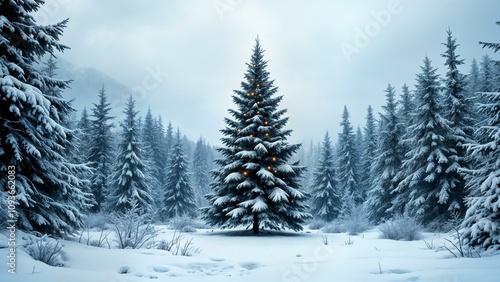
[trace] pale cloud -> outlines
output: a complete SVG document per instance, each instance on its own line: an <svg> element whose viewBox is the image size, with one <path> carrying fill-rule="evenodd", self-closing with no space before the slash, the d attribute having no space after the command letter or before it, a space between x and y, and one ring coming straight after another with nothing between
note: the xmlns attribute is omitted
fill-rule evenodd
<svg viewBox="0 0 500 282"><path fill-rule="evenodd" d="M255 38L258 34L265 49L271 75L284 98L281 106L289 109L289 127L295 130L291 139L298 141L311 139L320 140L327 129L336 138L343 106L347 105L351 113L353 124L363 126L367 106L372 105L377 112L384 101L384 90L389 82L399 90L405 81L411 88L424 56L429 55L440 70L444 68L441 56L447 28L451 27L460 46L458 51L466 61L463 71L468 71L471 58L478 58L486 52L476 42L480 40L498 41L499 28L495 24L500 3L493 0L471 1L392 0L310 1L221 0L145 1L121 0L49 0L52 10L42 11L41 19L57 21L69 17L70 21L62 41L73 48L61 56L78 65L93 67L105 72L132 88L141 86L149 68L158 68L169 75L139 103L144 109L150 104L154 113L162 115L164 121L170 120L192 139L203 136L213 143L218 143L227 109L233 107L231 96L242 80ZM358 30L365 32L371 28L372 33L364 44L347 60L341 48L342 44L354 44ZM378 18L395 3L399 4L397 12L390 14L390 20ZM213 7L222 3L230 8L221 14Z"/></svg>

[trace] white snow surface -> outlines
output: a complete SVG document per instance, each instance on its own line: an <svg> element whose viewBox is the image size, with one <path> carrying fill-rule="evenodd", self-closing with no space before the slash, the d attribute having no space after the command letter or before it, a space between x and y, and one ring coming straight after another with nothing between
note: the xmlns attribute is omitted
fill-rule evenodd
<svg viewBox="0 0 500 282"><path fill-rule="evenodd" d="M23 282L37 281L42 282L157 281L258 281L262 282L273 281L291 282L302 281L372 281L436 281L443 282L450 281L498 282L500 275L500 255L484 256L480 258L452 258L450 253L445 250L434 251L426 249L423 240L408 242L379 239L379 231L375 229L356 236L350 236L344 233L336 234L323 234L315 230L308 230L300 232L272 232L264 231L260 236L254 236L247 230L225 230L199 229L193 233L182 233L186 239L192 238L195 246L202 249L201 253L190 256L175 256L166 251L154 249L123 250L93 247L70 240L63 240L66 267L51 267L33 259L21 249L17 249L17 267L15 275L8 273L6 263L1 266L0 281ZM444 234L423 233L423 239L437 246L442 246L448 236ZM0 254L6 262L7 250L7 239L6 234L3 230L0 234ZM168 229L164 226L157 226L161 228L159 239L170 239L174 231ZM326 235L329 241L328 245L322 244L322 235ZM25 236L21 231L16 236ZM345 244L350 239L354 244Z"/></svg>

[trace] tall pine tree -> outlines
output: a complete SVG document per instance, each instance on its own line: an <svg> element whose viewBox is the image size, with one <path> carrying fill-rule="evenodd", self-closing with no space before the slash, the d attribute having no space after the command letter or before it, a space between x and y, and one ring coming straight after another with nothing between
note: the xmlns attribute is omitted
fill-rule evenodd
<svg viewBox="0 0 500 282"><path fill-rule="evenodd" d="M442 44L446 47L446 52L442 55L446 60L445 64L447 71L445 81L444 101L445 105L445 118L450 121L450 131L446 137L447 141L447 146L452 154L456 154L449 159L454 162L446 172L450 184L447 203L449 211L457 211L463 216L465 212L464 202L463 200L466 194L465 189L465 180L460 170L469 168L469 164L464 144L472 142L474 131L473 125L476 123L473 117L472 108L471 104L474 104L466 89L467 85L466 76L460 73L458 67L463 64L463 59L459 59L459 55L455 53L458 45L452 35L451 30L447 30L447 42Z"/></svg>
<svg viewBox="0 0 500 282"><path fill-rule="evenodd" d="M221 131L225 137L221 139L224 146L218 150L224 157L216 161L221 169L214 171L213 191L207 198L211 205L204 210L204 217L208 223L217 225L223 228L229 228L241 225L252 226L253 234L258 234L261 228L278 229L289 228L293 230L301 230L305 220L312 217L306 211L308 206L304 203L309 196L299 188L299 179L304 169L297 163L289 164L288 161L299 148L299 144L290 145L286 142L287 136L291 135L291 130L284 129L288 119L281 116L286 113L286 109L278 110L278 105L284 96L276 96L277 88L273 86L274 81L269 79L269 74L266 70L267 64L263 57L264 52L257 38L253 51L251 62L247 64L245 79L241 84L241 90L234 90L233 100L238 108L229 110L234 119L225 118L226 128Z"/></svg>
<svg viewBox="0 0 500 282"><path fill-rule="evenodd" d="M165 175L165 184L163 187L164 192L161 216L163 221L178 216L184 216L195 217L197 213L197 209L194 192L189 179L189 167L183 151L181 135L178 129L176 134L169 158L168 168Z"/></svg>
<svg viewBox="0 0 500 282"><path fill-rule="evenodd" d="M110 105L107 101L107 97L104 85L99 91L99 102L92 108L91 131L90 129L91 134L89 146L89 153L88 160L93 169L93 173L90 180L91 182L90 187L95 199L96 203L92 208L92 212L100 212L105 202L106 196L109 191L109 178L111 174L113 146L113 138L111 130L114 126L111 121L115 118L109 115L111 109Z"/></svg>
<svg viewBox="0 0 500 282"><path fill-rule="evenodd" d="M137 120L136 116L138 112L135 109L135 102L130 95L124 112L125 118L121 125L122 128L121 139L118 150L119 150L111 178L112 184L108 199L109 210L120 213L124 213L133 208L133 204L136 204L138 208L143 214L152 211L153 199L149 189L151 181L151 174L144 162L144 154L137 126Z"/></svg>
<svg viewBox="0 0 500 282"><path fill-rule="evenodd" d="M42 1L1 1L0 58L0 173L5 176L0 178L1 191L0 195L3 199L7 199L7 192L15 191L12 195L16 204L17 218L8 218L17 221L16 226L20 229L57 235L61 235L74 232L76 228L81 227L84 217L81 212L89 207L90 196L80 190L84 182L74 175L89 168L75 163L65 157L65 149L72 149L74 145L72 137L73 132L64 126L69 113L73 111L72 104L61 96L62 90L68 87L68 82L54 79L38 70L35 66L44 55L52 56L55 52L64 51L67 47L58 42L66 26L67 20L51 25L38 25L32 15L41 7ZM11 185L7 183L7 176L15 172L15 189L10 190Z"/></svg>
<svg viewBox="0 0 500 282"><path fill-rule="evenodd" d="M456 153L448 148L447 139L450 129L450 123L443 115L443 110L441 104L439 77L436 73L436 69L432 67L430 59L426 56L421 73L417 75L416 95L415 99L416 105L407 136L410 148L398 177L401 181L396 189L397 195L397 205L405 205L406 209L411 215L415 216L424 224L444 222L449 214L449 203L455 180L447 174L456 164Z"/></svg>
<svg viewBox="0 0 500 282"><path fill-rule="evenodd" d="M359 174L357 164L357 155L355 137L352 126L350 122L350 116L347 107L344 105L341 124L342 131L339 135L338 144L338 150L337 167L339 183L339 187L343 194L344 199L344 203L351 200L358 204L363 201L361 190L359 184ZM347 210L342 212L348 212Z"/></svg>
<svg viewBox="0 0 500 282"><path fill-rule="evenodd" d="M377 157L374 160L372 167L372 173L375 177L368 193L367 206L369 213L370 219L377 223L392 218L393 201L396 195L392 192L397 188L398 183L395 177L398 172L401 168L402 161L404 157L404 151L401 142L403 131L398 118L395 97L394 87L388 85L386 91L386 105L382 107L384 112L380 114L380 125L377 150L376 153Z"/></svg>
<svg viewBox="0 0 500 282"><path fill-rule="evenodd" d="M464 233L465 243L474 247L479 247L489 250L500 250L500 140L500 92L482 92L478 109L485 118L481 126L478 130L478 135L482 137L478 144L472 144L469 146L470 154L474 161L473 168L467 171L467 185L469 194L466 200L467 211L462 226ZM497 53L500 49L500 43L487 43L481 42L484 47L493 49ZM500 78L497 78L497 83L500 82ZM500 21L496 23L500 26Z"/></svg>
<svg viewBox="0 0 500 282"><path fill-rule="evenodd" d="M377 143L376 139L377 135L374 115L373 114L373 110L370 105L367 110L366 120L366 124L364 128L363 143L360 161L361 170L360 171L360 185L362 188L363 196L366 200L366 195L373 183L375 176L371 171L372 165L376 157L376 153Z"/></svg>
<svg viewBox="0 0 500 282"><path fill-rule="evenodd" d="M193 184L194 190L195 188L196 200L199 207L204 206L208 204L204 196L210 192L210 181L211 181L209 172L210 170L209 161L209 146L204 139L200 137L196 143L195 149L194 149L192 166Z"/></svg>
<svg viewBox="0 0 500 282"><path fill-rule="evenodd" d="M327 221L331 221L339 217L342 204L342 194L338 187L335 170L335 165L333 157L333 150L329 134L327 131L323 141L319 163L314 174L314 181L311 190L312 197L311 208L311 213L315 218Z"/></svg>

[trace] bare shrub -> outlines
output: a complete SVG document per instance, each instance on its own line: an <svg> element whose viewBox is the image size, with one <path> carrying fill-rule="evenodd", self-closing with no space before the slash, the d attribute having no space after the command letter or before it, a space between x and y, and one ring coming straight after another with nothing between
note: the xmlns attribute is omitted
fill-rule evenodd
<svg viewBox="0 0 500 282"><path fill-rule="evenodd" d="M324 245L328 245L329 243L329 241L328 236L324 235L322 235L321 240L321 241Z"/></svg>
<svg viewBox="0 0 500 282"><path fill-rule="evenodd" d="M127 248L136 249L144 247L149 247L153 244L158 232L157 228L153 226L150 220L151 216L143 213L138 209L136 204L133 204L131 209L129 209L123 214L118 215L116 214L112 216L112 221L116 234L116 241L118 245L118 248L123 249Z"/></svg>
<svg viewBox="0 0 500 282"><path fill-rule="evenodd" d="M184 240L184 236L179 231L175 231L171 239L166 241L165 239L161 240L157 243L157 248L163 250L167 251L172 252L173 255L189 256L200 253L201 251L200 247L195 247L192 239Z"/></svg>
<svg viewBox="0 0 500 282"><path fill-rule="evenodd" d="M180 232L176 231L173 234L172 239L168 240L164 239L160 240L157 244L157 249L165 250L166 251L172 251L173 247L177 245L184 237L182 236Z"/></svg>
<svg viewBox="0 0 500 282"><path fill-rule="evenodd" d="M59 267L64 266L63 254L62 250L63 246L59 241L48 237L47 235L43 235L43 236L39 238L33 237L28 237L30 241L25 247L26 252L34 259L42 262L51 266L57 266Z"/></svg>
<svg viewBox="0 0 500 282"><path fill-rule="evenodd" d="M452 229L451 234L452 240L445 238L445 240L451 244L451 248L444 244L443 243L443 248L449 252L456 258L462 257L475 258L480 258L481 254L477 251L474 250L465 243L465 239L460 229L461 222L462 220L458 212L456 212L451 214L451 219L447 223L448 227Z"/></svg>
<svg viewBox="0 0 500 282"><path fill-rule="evenodd" d="M417 223L415 219L406 215L397 215L391 220L386 222L379 226L379 229L382 233L380 238L384 239L399 240L409 241L418 240L421 238L421 226Z"/></svg>
<svg viewBox="0 0 500 282"><path fill-rule="evenodd" d="M194 242L193 244L192 239L188 239L190 240L185 240L184 244L180 243L182 242L180 241L177 243L175 252L172 254L177 255L186 256L190 256L193 254L197 254L201 252L201 249L198 247L194 247Z"/></svg>

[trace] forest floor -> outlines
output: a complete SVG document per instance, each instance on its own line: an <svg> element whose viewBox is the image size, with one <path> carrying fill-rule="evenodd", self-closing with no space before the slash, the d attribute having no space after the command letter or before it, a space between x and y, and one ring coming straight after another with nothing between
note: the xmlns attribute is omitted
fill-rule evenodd
<svg viewBox="0 0 500 282"><path fill-rule="evenodd" d="M0 281L25 282L35 281L41 282L158 281L257 281L261 282L274 281L288 282L309 281L317 282L326 281L421 281L458 282L462 281L487 282L498 282L500 278L500 255L483 256L479 258L454 258L452 254L442 247L444 243L453 250L451 244L444 239L452 239L448 234L432 233L423 233L422 240L408 242L379 239L380 233L377 228L355 236L344 233L334 234L323 234L316 230L307 230L300 232L264 232L256 237L245 230L223 230L199 229L195 232L181 234L184 244L191 239L192 247L201 249L199 253L194 253L190 256L173 255L174 250L169 251L154 249L122 249L93 247L79 242L78 236L71 240L62 240L65 267L53 267L32 259L22 248L18 248L16 255L16 274L10 274L4 262L0 275ZM7 253L7 235L3 230L0 234L0 253L6 262ZM157 226L160 230L157 240L163 239L170 240L175 232L164 226ZM84 236L98 238L99 232L94 230ZM28 235L18 232L21 242ZM429 249L425 242L434 247Z"/></svg>

